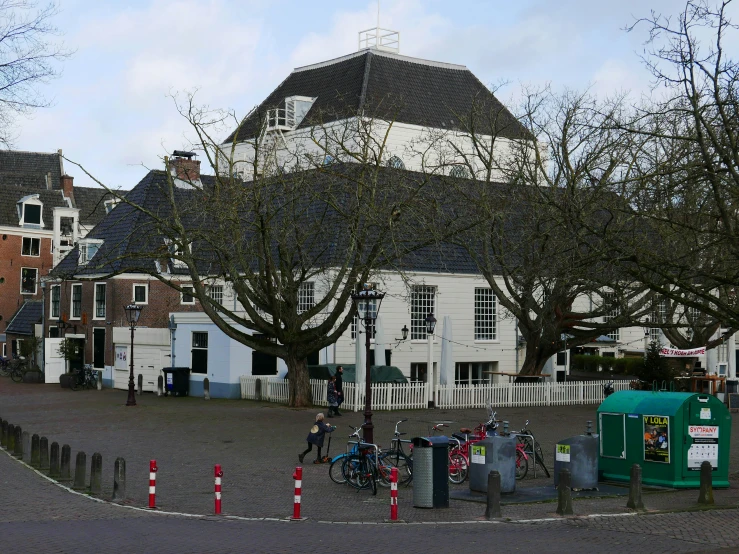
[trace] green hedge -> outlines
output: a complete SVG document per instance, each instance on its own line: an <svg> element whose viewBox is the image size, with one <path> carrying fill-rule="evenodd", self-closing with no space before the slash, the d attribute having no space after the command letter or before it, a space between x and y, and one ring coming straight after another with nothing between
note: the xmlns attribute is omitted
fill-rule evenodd
<svg viewBox="0 0 739 554"><path fill-rule="evenodd" d="M620 374L635 375L639 373L643 370L644 362L643 358L619 358L603 356L585 355L574 355L572 358L572 369L583 371L598 372L600 367L605 372L611 372L615 374Z"/></svg>

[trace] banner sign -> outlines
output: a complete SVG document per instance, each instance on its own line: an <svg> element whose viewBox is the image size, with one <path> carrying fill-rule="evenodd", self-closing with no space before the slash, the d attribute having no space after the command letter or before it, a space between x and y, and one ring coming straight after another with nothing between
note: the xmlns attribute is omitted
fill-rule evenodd
<svg viewBox="0 0 739 554"><path fill-rule="evenodd" d="M701 347L699 348L689 349L685 349L663 348L659 351L661 356L670 357L692 357L700 355L704 355L706 352L706 347Z"/></svg>

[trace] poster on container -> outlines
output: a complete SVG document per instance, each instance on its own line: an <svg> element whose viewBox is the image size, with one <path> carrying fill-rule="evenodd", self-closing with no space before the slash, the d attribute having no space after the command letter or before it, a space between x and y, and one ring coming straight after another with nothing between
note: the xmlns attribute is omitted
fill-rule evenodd
<svg viewBox="0 0 739 554"><path fill-rule="evenodd" d="M669 417L657 415L643 415L644 431L644 460L663 463L670 463L669 435Z"/></svg>
<svg viewBox="0 0 739 554"><path fill-rule="evenodd" d="M691 438L693 443L687 451L687 469L693 471L699 471L701 464L705 461L709 461L715 471L718 467L718 459L719 449L718 445L719 433L719 426L691 425L688 428L688 433Z"/></svg>

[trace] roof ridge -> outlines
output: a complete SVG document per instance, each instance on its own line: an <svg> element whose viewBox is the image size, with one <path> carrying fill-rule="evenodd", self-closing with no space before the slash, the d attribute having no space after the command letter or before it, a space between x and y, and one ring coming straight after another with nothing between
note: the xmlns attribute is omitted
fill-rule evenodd
<svg viewBox="0 0 739 554"><path fill-rule="evenodd" d="M48 155L59 156L59 152L48 152L36 151L14 150L0 150L0 152L5 153L9 153L32 154L37 154Z"/></svg>
<svg viewBox="0 0 739 554"><path fill-rule="evenodd" d="M311 70L336 64L362 55L373 54L387 57L414 64L464 71L470 71L467 67L462 65L423 59L389 52L374 48L366 48L356 52L328 60L294 68L291 74L299 72Z"/></svg>

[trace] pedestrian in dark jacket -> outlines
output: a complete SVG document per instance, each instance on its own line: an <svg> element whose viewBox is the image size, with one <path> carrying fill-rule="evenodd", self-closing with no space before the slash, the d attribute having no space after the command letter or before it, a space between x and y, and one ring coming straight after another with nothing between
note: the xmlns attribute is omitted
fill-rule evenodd
<svg viewBox="0 0 739 554"><path fill-rule="evenodd" d="M338 365L337 369L335 386L338 399L336 408L334 409L334 413L337 417L343 415L339 413L338 409L344 401L343 384L343 367Z"/></svg>
<svg viewBox="0 0 739 554"><path fill-rule="evenodd" d="M329 406L328 415L329 418L333 417L333 412L337 410L338 406L338 398L335 384L336 382L336 376L331 376L328 381L327 388L327 401Z"/></svg>
<svg viewBox="0 0 739 554"><path fill-rule="evenodd" d="M317 445L317 457L313 464L318 464L323 463L321 452L324 441L325 434L333 432L336 428L329 425L324 422L324 417L323 413L318 413L314 424L311 429L307 438L308 448L299 455L299 461L302 463L306 454L312 450L313 445Z"/></svg>

